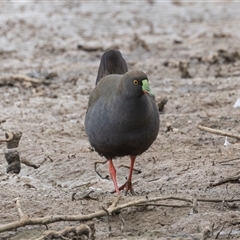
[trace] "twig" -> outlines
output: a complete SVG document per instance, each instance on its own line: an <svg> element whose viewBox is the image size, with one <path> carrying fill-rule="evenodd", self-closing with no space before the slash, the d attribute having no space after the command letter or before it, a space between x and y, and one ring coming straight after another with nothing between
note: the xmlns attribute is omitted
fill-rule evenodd
<svg viewBox="0 0 240 240"><path fill-rule="evenodd" d="M149 203L149 204L147 203L142 206L156 206L160 207L158 206L165 207L178 208L193 207L189 204L180 204L182 205L178 204L179 205L175 204L160 204L162 203L157 204Z"/></svg>
<svg viewBox="0 0 240 240"><path fill-rule="evenodd" d="M117 205L121 197L121 196L119 193L117 197L115 200L112 204L108 209L109 213L110 213L114 212Z"/></svg>
<svg viewBox="0 0 240 240"><path fill-rule="evenodd" d="M198 202L207 202L218 203L222 203L223 201L223 199L197 199ZM236 199L232 199L234 198L230 199L225 199L225 202L236 202L240 201L240 198Z"/></svg>
<svg viewBox="0 0 240 240"><path fill-rule="evenodd" d="M234 166L234 163L230 164L232 163L223 163L220 165L225 166Z"/></svg>
<svg viewBox="0 0 240 240"><path fill-rule="evenodd" d="M77 48L78 50L82 50L87 52L98 51L103 51L104 49L100 46L86 46L79 44L78 43Z"/></svg>
<svg viewBox="0 0 240 240"><path fill-rule="evenodd" d="M236 158L226 160L219 162L220 164L230 162L231 161L240 160L240 157Z"/></svg>
<svg viewBox="0 0 240 240"><path fill-rule="evenodd" d="M21 220L29 219L28 218L28 216L23 213L21 208L20 199L21 198L16 198L15 200L16 204L16 208L17 208L20 219Z"/></svg>
<svg viewBox="0 0 240 240"><path fill-rule="evenodd" d="M156 178L152 179L147 181L147 182L151 182L159 180L161 178Z"/></svg>
<svg viewBox="0 0 240 240"><path fill-rule="evenodd" d="M82 214L74 215L57 215L51 216L51 215L43 217L39 217L23 219L9 223L1 225L0 226L0 233L21 227L29 225L39 225L43 224L45 225L51 223L62 221L88 221L93 219L94 218L99 218L107 215L106 211L102 210L86 215L80 215ZM191 200L190 199L175 197L159 197L151 199L139 199L139 200L126 203L119 206L116 206L121 197L121 195L119 195L113 203L107 210L110 213L117 212L122 209L136 205L153 202L172 199L173 200L187 201L191 202Z"/></svg>
<svg viewBox="0 0 240 240"><path fill-rule="evenodd" d="M107 174L104 178L98 171L97 168L97 164L106 164L108 160L107 160L103 162L99 161L94 162L94 169L98 176L103 179L109 179L109 177Z"/></svg>
<svg viewBox="0 0 240 240"><path fill-rule="evenodd" d="M44 80L46 79L38 79L26 76L26 75L19 74L16 74L12 75L0 76L0 84L3 84L8 81L12 81L27 82L35 84L49 83L51 82Z"/></svg>
<svg viewBox="0 0 240 240"><path fill-rule="evenodd" d="M229 177L222 179L215 183L211 183L210 182L209 187L213 187L224 184L229 182L232 183L240 183L240 174L239 172L234 175L236 176Z"/></svg>
<svg viewBox="0 0 240 240"><path fill-rule="evenodd" d="M99 200L96 198L94 198L89 195L94 192L94 190L90 190L90 191L86 193L82 196L78 198L75 198L76 193L73 193L72 196L72 201L81 200L86 199Z"/></svg>
<svg viewBox="0 0 240 240"><path fill-rule="evenodd" d="M63 229L64 230L58 231L48 230L43 233L41 237L36 239L37 240L51 239L55 238L66 239L73 239L71 235L71 238L65 237L69 235L67 234L73 233L77 236L85 235L88 239L92 233L91 227L85 224L81 224L81 225L75 227L73 226L68 226Z"/></svg>
<svg viewBox="0 0 240 240"><path fill-rule="evenodd" d="M26 165L27 166L34 167L32 168L36 169L40 167L40 165L37 165L33 163L32 163L24 157L23 156L20 160L20 162Z"/></svg>
<svg viewBox="0 0 240 240"><path fill-rule="evenodd" d="M88 221L97 218L103 217L126 208L133 206L147 205L151 203L155 203L159 201L173 200L187 202L192 204L192 199L190 198L179 197L171 196L150 198L144 198L122 204L117 206L118 203L121 197L120 193L113 203L109 207L104 210L100 210L96 212L85 215L80 214L72 215L52 215L41 217L35 217L31 218L24 214L21 209L20 200L16 198L16 206L19 212L20 220L1 225L0 226L0 233L3 232L8 231L29 225L45 225L56 222L63 221ZM222 202L222 199L197 199L198 202ZM240 201L240 199L225 199L225 202L233 202Z"/></svg>
<svg viewBox="0 0 240 240"><path fill-rule="evenodd" d="M224 227L226 223L227 222L224 222L222 227L218 233L216 235L215 239L218 239L219 236Z"/></svg>
<svg viewBox="0 0 240 240"><path fill-rule="evenodd" d="M198 128L201 130L215 134L219 135L226 136L238 139L239 141L240 139L240 135L233 134L229 132L225 132L220 130L216 130L212 128L210 128L199 125Z"/></svg>

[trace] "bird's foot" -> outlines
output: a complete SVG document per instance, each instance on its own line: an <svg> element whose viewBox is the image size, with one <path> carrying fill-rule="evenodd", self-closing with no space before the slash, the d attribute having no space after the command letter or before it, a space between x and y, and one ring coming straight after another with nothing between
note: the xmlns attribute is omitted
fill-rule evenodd
<svg viewBox="0 0 240 240"><path fill-rule="evenodd" d="M128 193L129 190L132 195L136 195L134 191L132 186L132 182L130 181L126 181L126 183L125 183L117 189L119 189L119 191L124 190L125 190L125 195L124 193L125 197ZM111 192L114 193L117 191L115 190L113 191Z"/></svg>
<svg viewBox="0 0 240 240"><path fill-rule="evenodd" d="M136 195L134 191L132 186L132 182L131 181L127 181L127 182L120 187L119 186L119 191L126 189L125 190L125 197L127 195L128 191L130 191L132 195Z"/></svg>

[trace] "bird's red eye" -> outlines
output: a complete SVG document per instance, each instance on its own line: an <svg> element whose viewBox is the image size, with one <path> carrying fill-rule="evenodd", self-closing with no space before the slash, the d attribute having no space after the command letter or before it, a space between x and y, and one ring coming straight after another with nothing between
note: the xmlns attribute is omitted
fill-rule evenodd
<svg viewBox="0 0 240 240"><path fill-rule="evenodd" d="M136 80L133 81L134 85L138 85L138 81Z"/></svg>

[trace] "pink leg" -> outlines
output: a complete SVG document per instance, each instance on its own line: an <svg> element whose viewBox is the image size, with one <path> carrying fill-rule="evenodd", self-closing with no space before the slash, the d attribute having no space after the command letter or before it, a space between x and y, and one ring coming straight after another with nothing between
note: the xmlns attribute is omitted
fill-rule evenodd
<svg viewBox="0 0 240 240"><path fill-rule="evenodd" d="M124 184L120 187L117 189L122 190L125 188L125 194L126 196L128 192L130 189L130 191L133 195L135 194L132 187L132 176L134 165L134 161L135 163L136 156L130 156L131 161L129 175L127 180L125 184Z"/></svg>
<svg viewBox="0 0 240 240"><path fill-rule="evenodd" d="M113 164L112 159L109 159L109 170L112 180L113 181L116 193L119 194L119 189L117 184L116 175L116 170Z"/></svg>

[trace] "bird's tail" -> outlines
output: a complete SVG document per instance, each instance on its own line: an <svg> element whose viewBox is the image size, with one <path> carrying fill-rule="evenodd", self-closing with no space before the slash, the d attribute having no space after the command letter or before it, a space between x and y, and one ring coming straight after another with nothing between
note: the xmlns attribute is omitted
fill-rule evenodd
<svg viewBox="0 0 240 240"><path fill-rule="evenodd" d="M96 85L97 85L101 78L111 74L125 74L128 70L128 68L125 60L122 56L121 52L117 50L111 50L107 51L102 55L97 77L96 81Z"/></svg>

